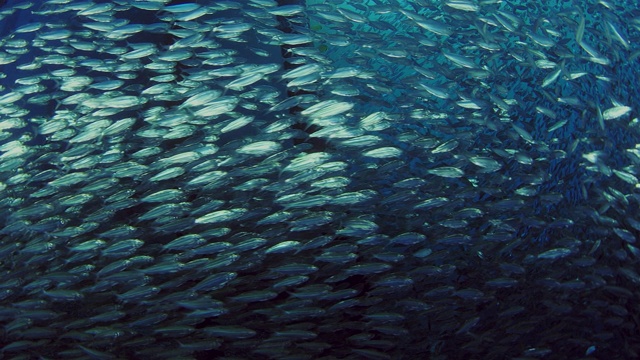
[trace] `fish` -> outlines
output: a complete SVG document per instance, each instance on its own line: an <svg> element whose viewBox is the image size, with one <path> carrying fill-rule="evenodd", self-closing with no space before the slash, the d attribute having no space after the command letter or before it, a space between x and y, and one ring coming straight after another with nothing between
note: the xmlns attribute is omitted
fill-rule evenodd
<svg viewBox="0 0 640 360"><path fill-rule="evenodd" d="M248 1L115 1L48 0L1 3L0 23L0 316L3 324L2 355L8 358L298 359L347 358L380 359L453 358L638 358L637 297L640 219L636 213L640 138L636 111L638 75L638 4L630 2L537 3L465 0L347 1L252 0Z"/></svg>
<svg viewBox="0 0 640 360"><path fill-rule="evenodd" d="M614 106L603 111L602 114L604 120L610 120L619 118L624 116L628 114L632 111L632 108L628 106Z"/></svg>

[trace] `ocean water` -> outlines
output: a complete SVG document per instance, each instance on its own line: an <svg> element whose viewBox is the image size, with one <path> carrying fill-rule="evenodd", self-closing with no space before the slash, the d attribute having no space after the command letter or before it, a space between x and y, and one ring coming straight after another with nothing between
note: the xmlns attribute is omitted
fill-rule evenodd
<svg viewBox="0 0 640 360"><path fill-rule="evenodd" d="M400 0L92 1L0 1L0 359L630 359L639 357L639 203L640 125L638 118L640 11L636 3L599 1Z"/></svg>

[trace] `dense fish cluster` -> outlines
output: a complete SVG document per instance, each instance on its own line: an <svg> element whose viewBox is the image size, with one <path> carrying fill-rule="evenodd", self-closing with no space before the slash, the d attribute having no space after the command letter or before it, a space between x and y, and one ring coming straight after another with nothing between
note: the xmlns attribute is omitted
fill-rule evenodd
<svg viewBox="0 0 640 360"><path fill-rule="evenodd" d="M218 0L56 0L8 1L0 10L0 358L11 359L626 359L640 357L639 185L640 151L639 93L640 11L634 2L595 1L405 0L331 1Z"/></svg>

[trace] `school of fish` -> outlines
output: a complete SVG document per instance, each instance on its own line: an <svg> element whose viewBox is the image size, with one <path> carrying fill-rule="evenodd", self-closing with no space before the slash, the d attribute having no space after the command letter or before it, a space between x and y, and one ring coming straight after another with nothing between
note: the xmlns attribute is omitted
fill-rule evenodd
<svg viewBox="0 0 640 360"><path fill-rule="evenodd" d="M45 0L7 1L0 10L0 359L628 359L640 357L640 184L640 91L640 6L632 2L596 1L428 0L306 1L244 0Z"/></svg>

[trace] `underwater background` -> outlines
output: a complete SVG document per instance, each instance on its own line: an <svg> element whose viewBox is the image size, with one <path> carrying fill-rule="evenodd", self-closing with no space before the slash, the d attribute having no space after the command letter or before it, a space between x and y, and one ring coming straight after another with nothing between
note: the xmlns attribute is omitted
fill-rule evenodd
<svg viewBox="0 0 640 360"><path fill-rule="evenodd" d="M633 1L368 0L290 1L260 0L216 1L125 0L0 1L0 359L633 359L640 353L639 185L640 143L638 108L640 9Z"/></svg>

